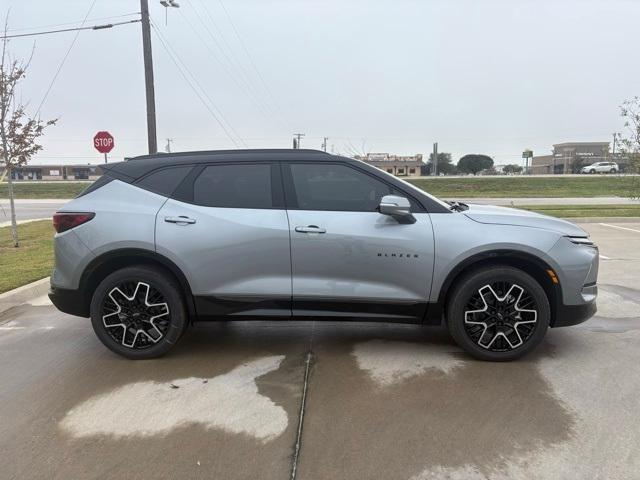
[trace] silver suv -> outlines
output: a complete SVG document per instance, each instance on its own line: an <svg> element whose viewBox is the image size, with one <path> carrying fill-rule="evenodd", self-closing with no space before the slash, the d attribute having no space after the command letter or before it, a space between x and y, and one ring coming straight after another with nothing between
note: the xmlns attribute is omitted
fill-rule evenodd
<svg viewBox="0 0 640 480"><path fill-rule="evenodd" d="M518 358L538 345L549 327L573 325L586 320L596 312L598 251L585 231L572 223L538 214L507 208L444 202L383 171L356 160L315 151L295 150L255 150L196 152L146 156L103 166L106 174L54 216L56 266L51 278L50 298L61 311L90 318L96 334L109 349L131 359L156 357L169 351L193 321L229 319L310 319L382 321L447 326L456 343L478 359L500 361Z"/></svg>
<svg viewBox="0 0 640 480"><path fill-rule="evenodd" d="M597 162L590 165L585 166L581 168L580 172L584 174L587 173L591 174L600 173L616 173L619 171L619 167L617 163L613 162Z"/></svg>

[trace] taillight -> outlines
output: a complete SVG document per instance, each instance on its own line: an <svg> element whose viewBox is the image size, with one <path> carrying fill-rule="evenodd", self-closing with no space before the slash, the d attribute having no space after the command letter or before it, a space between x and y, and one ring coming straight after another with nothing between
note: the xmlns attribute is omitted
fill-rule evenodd
<svg viewBox="0 0 640 480"><path fill-rule="evenodd" d="M61 233L85 223L89 221L95 217L95 213L91 212L74 213L58 212L53 215L53 225L56 232Z"/></svg>

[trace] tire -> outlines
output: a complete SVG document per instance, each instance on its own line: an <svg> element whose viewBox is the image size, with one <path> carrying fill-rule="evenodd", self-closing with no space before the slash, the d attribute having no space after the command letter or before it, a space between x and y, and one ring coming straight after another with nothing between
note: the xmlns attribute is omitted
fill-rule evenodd
<svg viewBox="0 0 640 480"><path fill-rule="evenodd" d="M594 169L592 169L588 172L591 174L595 174L596 172L596 170Z"/></svg>
<svg viewBox="0 0 640 480"><path fill-rule="evenodd" d="M107 276L98 286L93 295L90 307L91 320L94 331L102 343L113 352L130 359L148 359L158 357L168 352L181 337L187 326L187 314L178 282L160 269L147 266L134 266L121 269Z"/></svg>
<svg viewBox="0 0 640 480"><path fill-rule="evenodd" d="M549 301L545 292L538 282L522 270L507 266L494 266L470 272L456 284L446 306L448 330L458 345L475 358L487 361L508 361L517 359L531 351L542 341L550 324L550 310Z"/></svg>
<svg viewBox="0 0 640 480"><path fill-rule="evenodd" d="M614 168L613 167L610 171L611 174L615 174L616 173L616 169Z"/></svg>

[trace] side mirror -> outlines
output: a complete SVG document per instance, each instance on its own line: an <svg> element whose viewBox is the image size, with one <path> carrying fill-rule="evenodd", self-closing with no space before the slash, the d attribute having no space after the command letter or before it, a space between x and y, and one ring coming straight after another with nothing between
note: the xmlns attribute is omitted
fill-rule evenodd
<svg viewBox="0 0 640 480"><path fill-rule="evenodd" d="M378 210L381 214L388 215L392 217L402 224L411 224L416 222L415 217L411 214L410 207L410 203L407 198L394 195L386 195L381 199Z"/></svg>

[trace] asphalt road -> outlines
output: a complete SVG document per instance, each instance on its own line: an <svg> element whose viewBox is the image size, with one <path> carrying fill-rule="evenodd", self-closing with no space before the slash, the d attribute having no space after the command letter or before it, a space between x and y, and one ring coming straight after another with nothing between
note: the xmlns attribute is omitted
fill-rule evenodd
<svg viewBox="0 0 640 480"><path fill-rule="evenodd" d="M19 221L38 219L51 218L53 214L69 200L45 199L40 200L32 199L15 199L16 209L16 219ZM5 199L0 199L0 226L10 223L10 209L9 200Z"/></svg>
<svg viewBox="0 0 640 480"><path fill-rule="evenodd" d="M60 314L43 298L0 315L0 479L147 478L289 479L298 444L297 479L588 479L636 479L640 477L640 224L584 224L601 248L599 316L580 326L550 331L540 349L521 361L499 364L474 361L458 349L439 329L392 325L283 322L257 322L198 325L190 330L171 354L159 360L131 362L109 353L96 339L87 320ZM298 437L298 423L305 380L305 363L311 351L302 429Z"/></svg>
<svg viewBox="0 0 640 480"><path fill-rule="evenodd" d="M640 201L622 197L586 197L584 198L471 198L467 199L459 198L454 199L467 203L476 203L508 206L529 205L586 205L601 204L624 205L640 204ZM36 219L49 218L69 200L59 199L18 199L16 203L16 215L18 221ZM0 227L8 224L10 220L10 211L8 199L0 199Z"/></svg>

